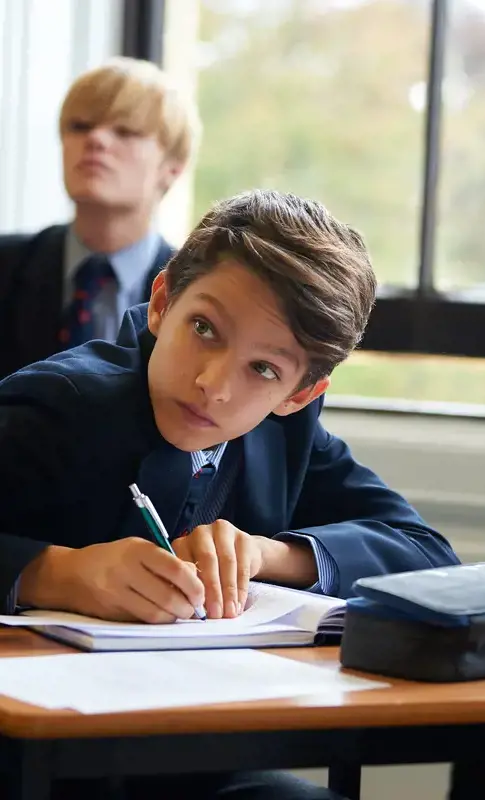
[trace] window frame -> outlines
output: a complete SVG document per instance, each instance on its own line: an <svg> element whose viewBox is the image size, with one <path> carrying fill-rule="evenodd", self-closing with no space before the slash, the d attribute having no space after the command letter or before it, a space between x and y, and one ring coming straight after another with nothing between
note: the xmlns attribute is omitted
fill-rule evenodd
<svg viewBox="0 0 485 800"><path fill-rule="evenodd" d="M134 58L143 59L159 64L163 64L163 39L165 16L165 0L123 0L123 6L122 17L123 21L122 30L122 55Z"/></svg>
<svg viewBox="0 0 485 800"><path fill-rule="evenodd" d="M431 4L425 118L424 166L422 180L420 223L418 283L413 289L405 289L380 287L374 308L361 346L363 350L460 356L485 358L485 336L480 336L480 331L485 331L485 304L460 297L460 293L440 293L435 287L435 245L437 226L437 205L441 162L442 96L449 17L449 0L432 0Z"/></svg>

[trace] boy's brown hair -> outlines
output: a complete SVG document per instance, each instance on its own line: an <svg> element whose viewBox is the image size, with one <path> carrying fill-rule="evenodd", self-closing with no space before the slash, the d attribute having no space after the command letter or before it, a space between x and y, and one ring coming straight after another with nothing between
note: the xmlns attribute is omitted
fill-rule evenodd
<svg viewBox="0 0 485 800"><path fill-rule="evenodd" d="M166 73L153 63L146 61L124 57L118 57L112 59L102 66L84 73L72 85L65 98L61 109L59 123L61 136L67 131L72 120L78 118L97 124L116 120L132 126L143 135L156 135L166 154L182 164L187 162L197 144L200 131L200 124L195 105L185 98L171 81Z"/></svg>
<svg viewBox="0 0 485 800"><path fill-rule="evenodd" d="M196 278L209 272L224 258L231 258L250 269L273 288L295 337L308 354L309 369L301 385L307 385L329 374L359 344L375 300L376 280L363 239L356 231L335 219L321 203L276 191L254 190L220 202L206 214L167 266L167 281L170 300L176 299Z"/></svg>

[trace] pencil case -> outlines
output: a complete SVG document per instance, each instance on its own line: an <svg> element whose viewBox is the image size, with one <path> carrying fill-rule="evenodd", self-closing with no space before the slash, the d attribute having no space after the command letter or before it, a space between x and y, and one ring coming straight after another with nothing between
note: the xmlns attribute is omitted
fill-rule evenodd
<svg viewBox="0 0 485 800"><path fill-rule="evenodd" d="M485 678L485 563L477 563L358 579L352 587L356 596L347 601L344 631L341 644L341 662L344 667L406 679L435 682L453 682Z"/></svg>

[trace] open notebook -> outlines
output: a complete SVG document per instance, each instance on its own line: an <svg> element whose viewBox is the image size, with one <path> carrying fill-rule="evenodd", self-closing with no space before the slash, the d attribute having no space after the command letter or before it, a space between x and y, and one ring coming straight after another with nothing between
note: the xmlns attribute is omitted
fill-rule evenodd
<svg viewBox="0 0 485 800"><path fill-rule="evenodd" d="M34 610L15 616L0 616L0 625L35 627L38 632L86 650L97 651L132 650L162 650L253 647L293 646L323 643L327 637L333 640L342 633L345 608L345 600L259 583L251 582L246 610L237 619L180 621L166 625L154 625L111 622L64 612Z"/></svg>

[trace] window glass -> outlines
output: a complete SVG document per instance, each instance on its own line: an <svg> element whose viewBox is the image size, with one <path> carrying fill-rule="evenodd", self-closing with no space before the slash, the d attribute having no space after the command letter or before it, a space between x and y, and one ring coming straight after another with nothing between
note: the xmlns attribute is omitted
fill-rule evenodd
<svg viewBox="0 0 485 800"><path fill-rule="evenodd" d="M340 395L352 395L373 398L403 399L429 402L485 405L485 361L478 359L372 353L362 351L355 353L334 371L330 391L333 397Z"/></svg>
<svg viewBox="0 0 485 800"><path fill-rule="evenodd" d="M255 186L290 191L321 200L335 215L359 229L366 239L380 283L411 285L416 280L427 52L428 48L429 2L338 0L203 0L200 5L198 53L198 98L205 131L196 169L194 219L198 219L215 200Z"/></svg>
<svg viewBox="0 0 485 800"><path fill-rule="evenodd" d="M453 0L449 5L451 11L447 33L445 78L443 88L443 127L439 192L439 223L437 231L436 265L437 287L442 290L466 289L468 295L485 303L485 235L484 231L485 209L485 1Z"/></svg>

